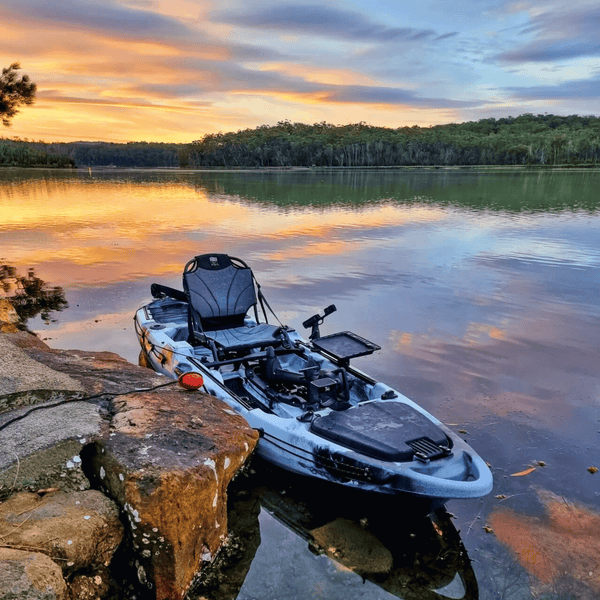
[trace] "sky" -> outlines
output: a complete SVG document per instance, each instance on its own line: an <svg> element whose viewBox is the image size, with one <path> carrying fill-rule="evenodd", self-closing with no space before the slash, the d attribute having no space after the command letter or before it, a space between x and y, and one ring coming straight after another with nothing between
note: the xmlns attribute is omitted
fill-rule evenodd
<svg viewBox="0 0 600 600"><path fill-rule="evenodd" d="M569 0L285 0L0 0L0 67L17 61L39 88L35 105L22 108L10 128L0 128L0 136L49 141L79 140L185 142L201 139L205 134L240 130L285 120L306 123L326 122L336 125L361 122L386 127L423 126L529 113L597 115L600 96L600 0Z"/></svg>

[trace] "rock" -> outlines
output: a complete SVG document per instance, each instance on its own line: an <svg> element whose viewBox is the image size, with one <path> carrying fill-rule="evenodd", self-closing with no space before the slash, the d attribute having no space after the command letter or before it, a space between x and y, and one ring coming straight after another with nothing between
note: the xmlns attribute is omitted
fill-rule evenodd
<svg viewBox="0 0 600 600"><path fill-rule="evenodd" d="M338 518L310 532L314 539L317 547L325 554L346 568L359 573L387 573L392 569L393 558L391 553L376 536L353 522L343 518Z"/></svg>
<svg viewBox="0 0 600 600"><path fill-rule="evenodd" d="M3 335L5 339L11 342L15 346L23 350L27 353L27 349L34 349L50 351L50 347L33 332L20 330L16 332Z"/></svg>
<svg viewBox="0 0 600 600"><path fill-rule="evenodd" d="M165 377L145 368L140 367L129 362L115 353L72 350L51 349L41 342L43 345L33 342L26 336L18 334L10 334L5 336L25 352L32 359L76 380L87 394L92 395L105 393L118 394L142 388L149 388L169 382Z"/></svg>
<svg viewBox="0 0 600 600"><path fill-rule="evenodd" d="M58 406L52 406L57 401L38 405L33 412L31 407L23 408L0 415L0 493L4 490L39 489L51 487L59 487L66 490L79 490L89 488L89 483L81 468L80 452L83 444L100 435L104 426L99 407L87 402L77 401L68 401Z"/></svg>
<svg viewBox="0 0 600 600"><path fill-rule="evenodd" d="M244 583L261 542L259 519L261 508L259 497L252 488L252 484L240 476L228 487L228 537L214 562L204 567L192 584L188 594L189 600L229 600L237 598Z"/></svg>
<svg viewBox="0 0 600 600"><path fill-rule="evenodd" d="M18 324L19 326L20 321L19 317L12 304L7 298L0 298L0 333L14 333L19 331Z"/></svg>
<svg viewBox="0 0 600 600"><path fill-rule="evenodd" d="M127 563L132 556L137 578L156 592L156 598L182 598L203 562L211 561L227 536L226 487L255 448L259 435L215 397L163 387L174 383L149 370L131 364L114 353L51 349L34 336L22 331L1 335L0 357L6 347L6 366L13 369L3 381L0 376L0 395L13 410L0 415L0 496L13 494L8 502L15 502L14 490L58 487L64 490L89 487L89 478L116 501L130 523L131 534L113 563ZM55 539L51 545L36 542L53 556L64 556L71 600L99 597L108 584L102 548L95 548L94 572L81 572L86 550L68 554L76 539L65 527L44 539ZM35 505L32 513L14 504L7 504L14 517L6 517L12 542L26 544L20 537L31 521L41 532L41 524L34 519L42 505ZM54 378L45 395L34 383ZM27 502L45 501L32 493ZM55 517L47 513L45 520L57 524ZM20 406L10 394L19 394ZM94 398L80 399L83 393ZM42 376L26 378L34 372Z"/></svg>
<svg viewBox="0 0 600 600"><path fill-rule="evenodd" d="M0 335L0 413L22 406L34 404L64 396L74 396L76 392L82 392L84 387L66 374L50 368L29 357L24 350L15 346L7 335Z"/></svg>
<svg viewBox="0 0 600 600"><path fill-rule="evenodd" d="M14 334L0 335L0 496L14 490L54 487L79 490L89 488L89 483L80 468L79 453L83 444L101 433L103 425L99 407L87 402L76 401L83 395L84 387L69 375L49 367L30 357L26 350L48 348L34 336L25 332Z"/></svg>
<svg viewBox="0 0 600 600"><path fill-rule="evenodd" d="M75 575L69 584L68 589L70 600L95 600L106 596L111 590L110 579L107 570L99 570L93 575Z"/></svg>
<svg viewBox="0 0 600 600"><path fill-rule="evenodd" d="M4 545L10 545L13 549L32 550L45 554L60 565L65 575L68 576L78 571L105 570L123 537L123 526L119 519L119 510L112 501L96 490L67 493L61 491L51 492L41 497L37 494L23 492L12 496L0 505L0 535Z"/></svg>
<svg viewBox="0 0 600 600"><path fill-rule="evenodd" d="M4 548L0 548L0 600L65 600L67 596L67 588L60 567L48 557L40 553Z"/></svg>
<svg viewBox="0 0 600 600"><path fill-rule="evenodd" d="M104 434L108 426L108 415L103 408L108 405L108 395L86 402L75 402L85 394L118 393L140 388L148 388L165 383L165 378L131 364L115 353L53 350L31 333L21 332L0 336L0 497L10 490L36 489L54 487L69 490L89 489L89 483L82 471L79 456L82 445ZM36 404L36 410L31 412L31 404ZM50 406L61 402L65 402L59 406Z"/></svg>
<svg viewBox="0 0 600 600"><path fill-rule="evenodd" d="M140 582L153 584L157 600L182 598L203 562L212 560L227 535L226 491L229 483L252 452L258 440L258 434L250 428L241 416L235 414L220 400L200 393L181 390L161 390L118 397L113 400L112 432L107 440L98 440L85 449L84 462L92 467L94 485L99 485L125 511L132 533L132 547Z"/></svg>

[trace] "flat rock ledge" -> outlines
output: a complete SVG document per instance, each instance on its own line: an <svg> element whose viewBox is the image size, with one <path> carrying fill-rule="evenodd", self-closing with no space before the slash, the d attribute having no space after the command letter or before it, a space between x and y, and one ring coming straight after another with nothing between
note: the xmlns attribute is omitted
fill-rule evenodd
<svg viewBox="0 0 600 600"><path fill-rule="evenodd" d="M182 599L204 563L213 561L227 537L227 486L247 462L258 442L258 433L226 405L212 396L163 385L169 381L112 353L54 350L29 333L19 330L6 321L0 335L0 559L0 600L121 598Z"/></svg>

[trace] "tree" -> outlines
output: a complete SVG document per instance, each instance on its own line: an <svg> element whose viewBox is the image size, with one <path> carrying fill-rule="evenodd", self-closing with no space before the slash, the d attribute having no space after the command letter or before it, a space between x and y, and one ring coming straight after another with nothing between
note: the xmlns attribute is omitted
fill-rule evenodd
<svg viewBox="0 0 600 600"><path fill-rule="evenodd" d="M11 119L19 112L17 108L23 105L32 105L34 101L37 88L36 84L30 81L29 76L25 74L19 76L20 64L16 62L7 67L2 69L2 73L0 77L0 117L4 126L10 126Z"/></svg>

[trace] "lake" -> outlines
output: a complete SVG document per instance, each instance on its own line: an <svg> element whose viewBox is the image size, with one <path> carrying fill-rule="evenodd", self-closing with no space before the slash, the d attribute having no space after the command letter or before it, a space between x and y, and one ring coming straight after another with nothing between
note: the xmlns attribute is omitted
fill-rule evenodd
<svg viewBox="0 0 600 600"><path fill-rule="evenodd" d="M51 347L113 351L136 363L139 350L131 320L137 308L148 300L151 282L181 288L182 267L193 255L219 251L242 258L252 267L269 302L281 320L303 332L301 322L333 302L338 309L322 326L323 334L348 329L382 346L380 352L353 363L412 398L462 435L492 466L495 490L485 499L448 502L452 524L435 525L456 530L470 557L479 599L589 599L600 597L600 475L587 469L600 466L600 171L582 169L556 170L430 169L254 171L219 172L106 170L69 172L9 169L0 171L0 264L11 264L23 275L30 268L49 285L63 287L69 307L46 320L36 317L28 323ZM347 514L344 498L333 503L326 494L308 500L305 489L263 478L239 494L240 510L254 516L251 549L206 597L244 599L365 598L466 598L458 582L433 581L426 557L439 551L435 530L404 531L412 519L408 507L370 508L370 518ZM383 574L364 579L331 548L331 536L315 550L315 535L324 535L323 524L349 538L364 540L357 545L392 552L396 584L382 584ZM364 525L381 519L397 528L403 543L392 551L384 529ZM410 561L409 573L395 569L402 560ZM423 543L409 552L413 539Z"/></svg>

